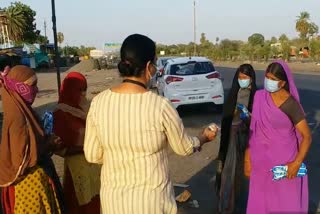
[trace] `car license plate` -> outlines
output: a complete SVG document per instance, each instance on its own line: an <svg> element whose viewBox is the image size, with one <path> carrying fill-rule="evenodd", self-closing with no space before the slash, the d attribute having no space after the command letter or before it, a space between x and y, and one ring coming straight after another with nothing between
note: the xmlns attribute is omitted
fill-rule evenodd
<svg viewBox="0 0 320 214"><path fill-rule="evenodd" d="M206 97L202 95L199 96L190 96L189 95L188 100L196 100L203 99Z"/></svg>

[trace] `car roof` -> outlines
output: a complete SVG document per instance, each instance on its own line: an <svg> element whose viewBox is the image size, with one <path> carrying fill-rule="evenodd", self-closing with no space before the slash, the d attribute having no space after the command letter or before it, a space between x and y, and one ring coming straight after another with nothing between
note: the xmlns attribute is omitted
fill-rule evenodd
<svg viewBox="0 0 320 214"><path fill-rule="evenodd" d="M163 60L175 58L173 57L167 56L169 57L158 57L158 60Z"/></svg>
<svg viewBox="0 0 320 214"><path fill-rule="evenodd" d="M177 58L169 59L168 62L170 64L183 64L187 63L191 61L198 62L210 62L212 61L205 57L181 57Z"/></svg>

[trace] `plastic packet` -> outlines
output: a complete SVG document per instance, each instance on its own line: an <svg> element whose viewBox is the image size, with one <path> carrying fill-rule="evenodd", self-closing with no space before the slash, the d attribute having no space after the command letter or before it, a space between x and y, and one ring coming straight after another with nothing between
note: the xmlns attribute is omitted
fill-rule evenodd
<svg viewBox="0 0 320 214"><path fill-rule="evenodd" d="M43 128L45 132L46 135L50 135L53 134L53 113L48 111L46 111L43 116L42 118L42 122Z"/></svg>
<svg viewBox="0 0 320 214"><path fill-rule="evenodd" d="M271 170L273 173L273 180L278 181L276 180L280 180L286 178L287 174L288 166L284 165L280 165L278 166L274 166ZM307 173L307 169L305 164L303 163L302 163L297 174L297 177L302 177L306 175Z"/></svg>

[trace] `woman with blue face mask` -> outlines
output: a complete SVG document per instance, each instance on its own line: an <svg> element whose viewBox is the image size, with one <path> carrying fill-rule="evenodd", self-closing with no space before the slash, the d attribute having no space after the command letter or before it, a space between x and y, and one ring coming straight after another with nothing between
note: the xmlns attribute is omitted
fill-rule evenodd
<svg viewBox="0 0 320 214"><path fill-rule="evenodd" d="M253 99L256 89L256 83L255 72L253 68L250 64L242 64L237 70L234 76L233 83L227 99L224 105L223 112L221 136L220 146L216 179L216 189L218 197L218 213L240 213L245 211L245 207L240 205L246 205L248 180L244 176L244 152L247 146L248 138L248 133L250 121L250 114L252 107Z"/></svg>
<svg viewBox="0 0 320 214"><path fill-rule="evenodd" d="M298 91L295 85L292 74L287 64L282 61L275 61L269 65L266 71L264 85L264 89L257 91L254 100L251 120L249 146L251 172L250 177L249 195L247 209L247 214L288 213L308 213L308 180L307 176L301 177L296 177L299 169L305 158L311 143L311 135L300 100ZM272 180L273 174L271 170L274 166L287 165L287 177L279 181Z"/></svg>

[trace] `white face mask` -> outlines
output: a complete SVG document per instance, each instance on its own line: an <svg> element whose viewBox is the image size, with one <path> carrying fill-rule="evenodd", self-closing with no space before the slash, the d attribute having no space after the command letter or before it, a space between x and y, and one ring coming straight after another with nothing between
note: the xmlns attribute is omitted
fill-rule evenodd
<svg viewBox="0 0 320 214"><path fill-rule="evenodd" d="M267 91L272 93L275 92L279 91L280 90L279 83L280 81L271 80L267 78L265 78L264 82L264 86Z"/></svg>
<svg viewBox="0 0 320 214"><path fill-rule="evenodd" d="M238 79L238 81L240 88L248 88L250 84L250 79Z"/></svg>

